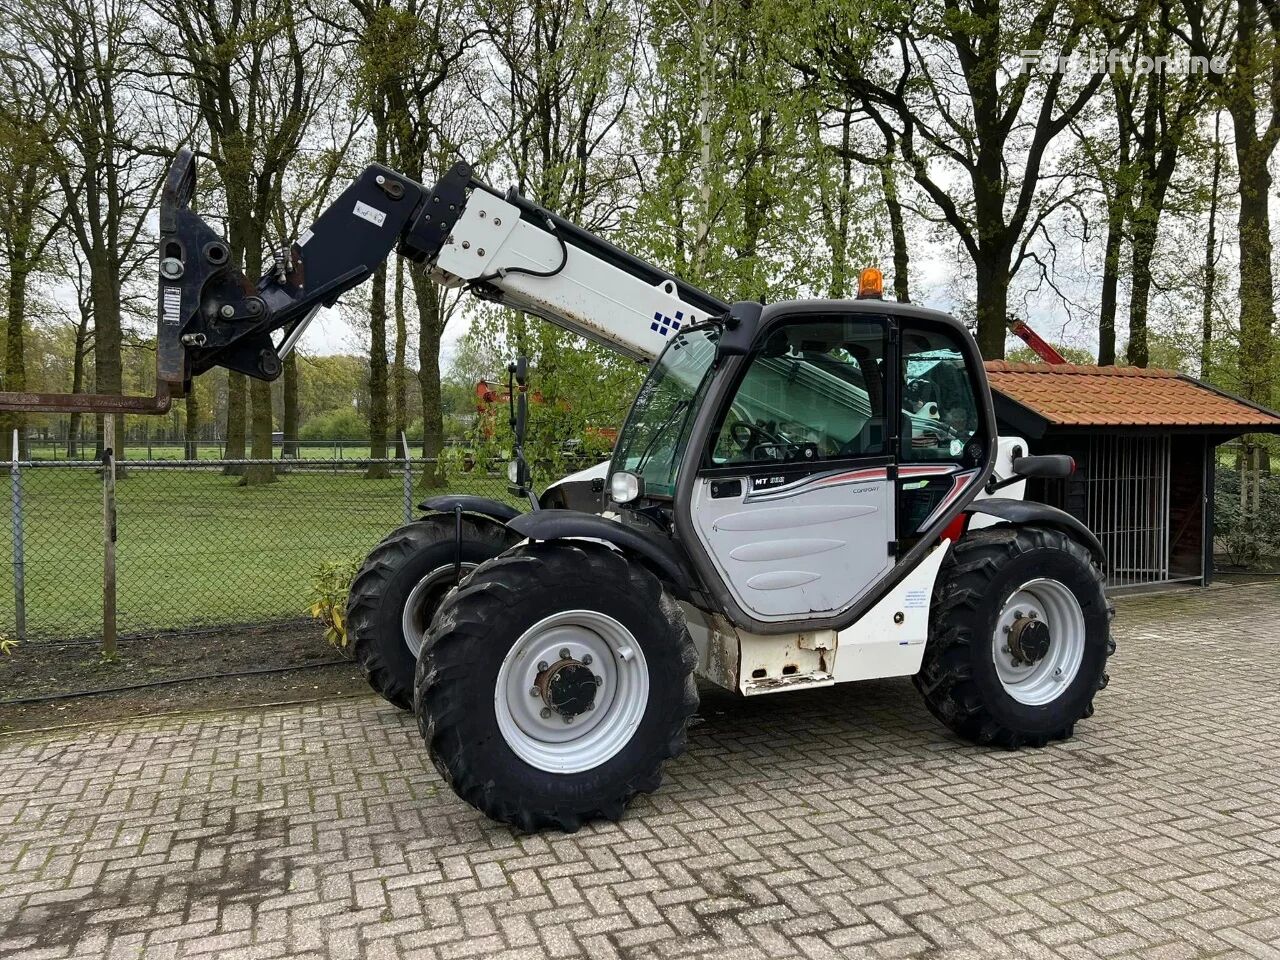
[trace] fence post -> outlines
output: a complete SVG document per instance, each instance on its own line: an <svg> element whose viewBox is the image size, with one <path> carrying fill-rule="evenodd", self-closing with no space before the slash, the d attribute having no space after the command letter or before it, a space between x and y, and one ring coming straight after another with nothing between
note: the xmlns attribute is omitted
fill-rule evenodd
<svg viewBox="0 0 1280 960"><path fill-rule="evenodd" d="M104 565L103 570L103 626L102 655L107 658L114 658L116 654L117 628L116 617L116 483L114 445L115 439L115 417L108 415L103 418L104 431L103 474Z"/></svg>
<svg viewBox="0 0 1280 960"><path fill-rule="evenodd" d="M21 642L26 640L25 581L25 569L23 523L23 502L19 458L19 434L16 428L13 433L11 475L11 510L13 549L13 562L16 639Z"/></svg>
<svg viewBox="0 0 1280 960"><path fill-rule="evenodd" d="M412 476L410 453L405 434L402 430L400 434L401 449L403 457L403 504L404 522L407 524L412 522L413 518Z"/></svg>

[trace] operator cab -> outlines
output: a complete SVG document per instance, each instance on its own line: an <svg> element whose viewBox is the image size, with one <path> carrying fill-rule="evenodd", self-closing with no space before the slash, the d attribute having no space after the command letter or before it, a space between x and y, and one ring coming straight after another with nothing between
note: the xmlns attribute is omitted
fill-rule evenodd
<svg viewBox="0 0 1280 960"><path fill-rule="evenodd" d="M996 431L980 355L965 328L946 313L865 297L849 301L794 301L734 310L737 319L687 328L672 338L650 373L619 436L609 473L612 498L648 517L668 517L700 578L739 627L767 633L771 623L811 622L816 627L843 629L925 552L988 478L996 451Z"/></svg>

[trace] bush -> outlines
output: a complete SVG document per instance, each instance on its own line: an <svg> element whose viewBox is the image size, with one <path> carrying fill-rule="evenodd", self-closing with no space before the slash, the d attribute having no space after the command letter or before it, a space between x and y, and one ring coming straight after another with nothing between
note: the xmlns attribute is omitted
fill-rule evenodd
<svg viewBox="0 0 1280 960"><path fill-rule="evenodd" d="M341 561L328 561L321 564L312 578L310 604L308 610L310 616L325 625L325 639L332 646L345 650L348 642L345 619L346 603L351 584L363 562L365 556L361 555Z"/></svg>
<svg viewBox="0 0 1280 960"><path fill-rule="evenodd" d="M322 413L309 419L300 431L300 440L348 440L368 437L369 430L368 423L358 410L353 407L342 407Z"/></svg>
<svg viewBox="0 0 1280 960"><path fill-rule="evenodd" d="M1226 558L1233 565L1248 568L1267 566L1280 556L1280 476L1264 475L1259 479L1259 510L1242 511L1240 500L1241 476L1239 470L1219 467L1216 474L1215 493L1215 524L1217 538L1225 551Z"/></svg>

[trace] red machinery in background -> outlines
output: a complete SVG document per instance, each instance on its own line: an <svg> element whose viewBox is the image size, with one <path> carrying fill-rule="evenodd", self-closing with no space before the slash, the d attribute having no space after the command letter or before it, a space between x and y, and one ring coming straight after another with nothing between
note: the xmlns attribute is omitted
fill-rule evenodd
<svg viewBox="0 0 1280 960"><path fill-rule="evenodd" d="M1010 331L1021 339L1043 360L1049 364L1064 364L1069 363L1056 349L1038 335L1025 321L1011 318L1008 322L1008 327Z"/></svg>

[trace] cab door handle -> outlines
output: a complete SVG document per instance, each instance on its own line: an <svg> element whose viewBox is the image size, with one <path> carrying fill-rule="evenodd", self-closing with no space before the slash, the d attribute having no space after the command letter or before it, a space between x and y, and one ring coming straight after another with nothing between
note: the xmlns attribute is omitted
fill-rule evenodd
<svg viewBox="0 0 1280 960"><path fill-rule="evenodd" d="M713 481L711 484L711 497L714 499L736 497L741 497L742 493L742 483L741 479L732 479L734 480Z"/></svg>

